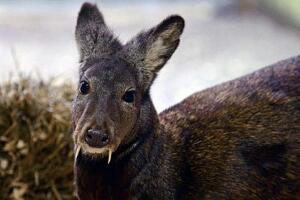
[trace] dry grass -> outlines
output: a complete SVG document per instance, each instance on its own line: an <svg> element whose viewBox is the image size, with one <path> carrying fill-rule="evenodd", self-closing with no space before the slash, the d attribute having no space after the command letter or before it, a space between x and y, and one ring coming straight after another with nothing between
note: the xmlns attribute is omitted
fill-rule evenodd
<svg viewBox="0 0 300 200"><path fill-rule="evenodd" d="M50 81L46 83L42 81L37 81L22 77L19 81L3 83L0 87L0 199L4 200L9 199L19 200L26 199L36 200L41 199L73 199L73 154L71 133L70 129L71 121L70 107L73 93L73 89L71 84L65 84L61 86L54 86Z"/></svg>

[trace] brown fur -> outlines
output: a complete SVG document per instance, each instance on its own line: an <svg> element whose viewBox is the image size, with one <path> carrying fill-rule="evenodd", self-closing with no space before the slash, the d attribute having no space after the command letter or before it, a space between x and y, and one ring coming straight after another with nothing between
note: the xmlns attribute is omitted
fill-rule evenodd
<svg viewBox="0 0 300 200"><path fill-rule="evenodd" d="M227 82L192 95L180 103L157 115L149 94L149 89L158 72L172 55L179 43L185 21L179 16L170 16L153 28L139 34L123 46L107 27L99 10L95 5L84 3L77 20L76 37L81 59L79 90L74 100L72 109L73 115L74 139L76 154L74 167L75 171L76 195L80 200L123 199L230 199L299 199L300 191L300 57L291 58L232 81ZM87 141L88 129L101 135L106 134L109 138L109 142L103 146L96 136L94 142ZM127 93L134 90L132 101L124 99ZM84 91L83 82L90 87ZM108 159L110 150L113 154L112 159Z"/></svg>
<svg viewBox="0 0 300 200"><path fill-rule="evenodd" d="M190 96L182 102L160 114L161 123L165 129L166 133L172 134L175 141L181 141L182 137L186 138L184 146L178 149L184 149L184 164L188 165L189 173L192 180L188 185L186 190L188 199L300 199L300 89L300 57L296 57L278 63L238 79L221 84Z"/></svg>

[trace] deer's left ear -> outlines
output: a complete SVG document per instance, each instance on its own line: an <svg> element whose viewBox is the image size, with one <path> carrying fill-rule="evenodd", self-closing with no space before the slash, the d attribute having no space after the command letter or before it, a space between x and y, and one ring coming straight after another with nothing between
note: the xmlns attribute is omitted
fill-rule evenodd
<svg viewBox="0 0 300 200"><path fill-rule="evenodd" d="M90 57L95 56L108 55L112 54L121 49L122 46L118 40L113 34L112 32L107 26L102 15L97 6L89 3L84 3L82 6L78 15L76 29L75 34L76 40L80 55L80 63Z"/></svg>
<svg viewBox="0 0 300 200"><path fill-rule="evenodd" d="M140 78L144 88L148 89L158 72L164 65L175 51L179 44L180 38L184 28L184 19L177 15L172 15L165 19L161 23L147 31L139 34L131 40L124 46L123 53L126 57L129 62L137 67L140 72Z"/></svg>

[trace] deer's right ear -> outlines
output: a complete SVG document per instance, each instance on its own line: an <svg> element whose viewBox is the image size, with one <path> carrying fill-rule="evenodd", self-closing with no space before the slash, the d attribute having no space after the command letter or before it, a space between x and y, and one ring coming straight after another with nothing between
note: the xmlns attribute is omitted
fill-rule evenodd
<svg viewBox="0 0 300 200"><path fill-rule="evenodd" d="M97 6L89 3L84 3L82 6L77 19L77 23L75 33L76 40L80 55L80 62L81 62L92 56L97 56L107 54L111 54L115 52L120 49L121 49L121 45L117 38L115 38L113 34L106 25L103 17Z"/></svg>
<svg viewBox="0 0 300 200"><path fill-rule="evenodd" d="M146 91L148 89L155 78L159 70L162 68L172 55L178 46L180 41L180 37L183 31L184 27L184 19L180 16L176 15L172 15L163 20L162 22L147 31L140 33L131 40L125 45L123 50L123 54L127 60L139 70L139 79L142 86Z"/></svg>

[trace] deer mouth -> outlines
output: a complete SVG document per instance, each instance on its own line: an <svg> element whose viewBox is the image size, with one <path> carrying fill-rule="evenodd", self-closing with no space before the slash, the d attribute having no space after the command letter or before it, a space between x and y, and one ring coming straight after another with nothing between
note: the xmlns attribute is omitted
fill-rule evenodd
<svg viewBox="0 0 300 200"><path fill-rule="evenodd" d="M101 148L90 147L90 146L84 143L80 143L80 144L76 146L75 151L75 160L77 160L78 156L81 152L84 154L91 155L95 157L103 157L101 158L107 157L108 159L108 164L109 164L111 160L112 154L114 152L114 148L107 147Z"/></svg>
<svg viewBox="0 0 300 200"><path fill-rule="evenodd" d="M76 130L74 131L75 151L75 160L77 160L79 154L82 153L86 155L92 156L94 158L103 158L103 159L107 157L108 163L108 165L111 161L112 155L118 147L120 143L120 139L117 138L119 137L114 137L111 135L105 134L97 130L92 129L88 129L85 125L81 130L81 131Z"/></svg>
<svg viewBox="0 0 300 200"><path fill-rule="evenodd" d="M85 155L87 155L97 159L98 158L104 159L107 158L107 163L109 164L111 161L113 153L114 153L119 145L111 144L104 147L98 148L100 147L92 147L87 144L88 143L83 142L79 142L76 146L75 144L75 162L77 159L79 154L82 153Z"/></svg>

